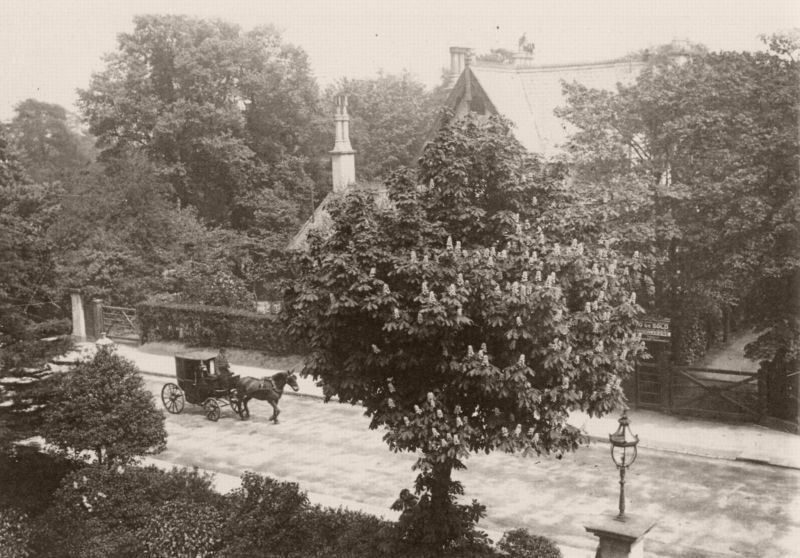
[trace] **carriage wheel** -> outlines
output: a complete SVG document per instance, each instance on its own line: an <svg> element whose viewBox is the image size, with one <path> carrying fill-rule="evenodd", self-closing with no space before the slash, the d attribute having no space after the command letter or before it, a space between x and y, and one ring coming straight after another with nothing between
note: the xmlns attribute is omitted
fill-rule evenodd
<svg viewBox="0 0 800 558"><path fill-rule="evenodd" d="M168 412L172 414L178 414L182 412L185 404L185 397L182 389L174 383L168 383L163 386L161 394L162 403Z"/></svg>
<svg viewBox="0 0 800 558"><path fill-rule="evenodd" d="M207 419L215 422L219 420L220 414L220 409L219 405L215 399L210 398L205 401L203 405L204 409Z"/></svg>
<svg viewBox="0 0 800 558"><path fill-rule="evenodd" d="M239 417L243 419L243 406L241 401L238 398L234 390L230 396L230 405L232 409Z"/></svg>

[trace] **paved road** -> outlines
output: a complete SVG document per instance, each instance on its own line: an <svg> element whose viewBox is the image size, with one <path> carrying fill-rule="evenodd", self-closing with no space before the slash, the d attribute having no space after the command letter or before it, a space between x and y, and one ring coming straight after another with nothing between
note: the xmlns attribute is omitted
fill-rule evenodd
<svg viewBox="0 0 800 558"><path fill-rule="evenodd" d="M414 455L390 453L379 432L367 430L368 421L358 408L301 397L285 396L281 403L281 425L269 424L270 405L255 401L250 404L252 419L242 422L227 408L218 423L207 422L201 408L189 405L181 415L167 415L168 448L157 458L183 466L195 466L236 476L247 470L298 482L305 491L329 496L334 501L355 502L370 510L386 510L386 517L393 517L388 507L401 488L412 486L415 474L411 469ZM660 520L646 540L646 555L669 557L747 557L782 558L795 555L800 543L800 471L767 466L644 450L628 474L628 511ZM487 517L482 526L496 533L521 526L571 547L586 549L586 556L591 556L597 540L582 529L585 522L594 514L617 507L618 476L610 459L607 445L599 443L559 460L548 458L524 458L502 454L474 456L467 461L468 469L455 476L465 484L467 498L476 498L487 507ZM145 375L147 384L157 397L167 378Z"/></svg>

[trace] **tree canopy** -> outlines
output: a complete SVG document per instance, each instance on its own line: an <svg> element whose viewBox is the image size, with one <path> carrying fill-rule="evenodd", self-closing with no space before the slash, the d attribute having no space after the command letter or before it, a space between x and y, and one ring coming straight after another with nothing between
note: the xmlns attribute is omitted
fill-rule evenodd
<svg viewBox="0 0 800 558"><path fill-rule="evenodd" d="M244 33L237 26L217 20L209 21L180 16L148 16L136 16L132 33L119 35L117 51L106 56L106 69L94 75L88 88L80 92L80 106L107 157L129 148L143 149L165 174L182 203L197 208L200 217L213 223L239 226L234 212L248 212L248 195L270 188L283 197L302 194L313 166L306 157L317 152L313 144L318 116L318 91L303 50L284 42L279 32L271 27L260 27ZM301 166L290 180L277 185L273 179L274 166L283 164L288 157L300 158Z"/></svg>
<svg viewBox="0 0 800 558"><path fill-rule="evenodd" d="M532 173L533 160L528 160L503 119L470 117L447 124L423 154L418 174L398 172L387 183L390 203L376 203L371 194L353 193L332 210L333 228L330 235L311 238L309 252L297 257L299 275L286 295L289 329L310 347L305 371L321 381L327 392L345 402L363 405L373 428L387 427L385 439L392 450L419 452L417 486L419 515L408 534L436 547L456 542L481 514L479 505L454 507L451 499L462 490L449 476L471 452L561 453L575 449L582 438L566 421L569 410L580 409L602 416L624 400L619 381L630 371L642 345L633 332L639 308L629 290L628 260L607 247L577 241L565 243L514 212L541 190L547 190L546 172Z"/></svg>
<svg viewBox="0 0 800 558"><path fill-rule="evenodd" d="M698 306L737 307L745 322L797 334L798 296L798 218L797 195L798 173L798 66L785 46L790 43L778 41L785 49L753 53L706 53L701 49L653 57L634 84L614 92L592 90L578 84L564 84L568 105L558 112L579 129L570 139L567 159L573 178L567 221L589 233L614 235L646 256L657 280L650 293L644 293L653 309L673 317ZM790 351L796 364L797 346L793 340ZM772 358L767 352L751 351L761 358Z"/></svg>
<svg viewBox="0 0 800 558"><path fill-rule="evenodd" d="M34 99L28 99L15 105L15 115L8 127L10 138L20 152L21 160L29 177L35 182L48 182L62 179L93 161L95 156L92 138L78 131L77 118L59 105L42 102Z"/></svg>
<svg viewBox="0 0 800 558"><path fill-rule="evenodd" d="M351 142L356 152L357 177L366 180L376 180L384 178L392 171L403 166L413 166L421 153L425 136L438 104L436 92L429 91L407 71L397 75L381 73L374 79L343 79L330 86L326 91L326 98L332 99L339 94L348 95L352 131ZM326 133L326 138L330 138L329 145L333 144L332 133ZM333 132L333 128L328 127L325 132Z"/></svg>

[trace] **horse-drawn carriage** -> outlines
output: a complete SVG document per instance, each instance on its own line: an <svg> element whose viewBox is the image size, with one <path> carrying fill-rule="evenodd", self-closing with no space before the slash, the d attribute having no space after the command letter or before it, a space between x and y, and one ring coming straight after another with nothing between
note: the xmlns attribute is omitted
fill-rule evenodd
<svg viewBox="0 0 800 558"><path fill-rule="evenodd" d="M178 414L183 411L185 402L196 405L202 405L207 418L216 422L220 416L222 407L230 406L236 414L243 418L243 406L236 387L240 377L236 376L226 379L219 376L216 369L216 354L208 351L191 351L175 355L176 377L177 383L168 383L163 386L161 394L162 403L169 413Z"/></svg>
<svg viewBox="0 0 800 558"><path fill-rule="evenodd" d="M295 392L299 389L294 372L282 372L260 379L248 377L241 378L237 375L227 377L219 375L216 368L216 354L208 351L190 351L175 355L177 384L169 382L163 386L161 394L162 403L169 413L178 414L182 412L186 402L202 406L207 418L213 421L218 421L222 408L228 406L242 419L249 418L248 400L255 399L267 401L273 408L272 420L277 424L279 412L278 403L283 393L284 387L288 384Z"/></svg>

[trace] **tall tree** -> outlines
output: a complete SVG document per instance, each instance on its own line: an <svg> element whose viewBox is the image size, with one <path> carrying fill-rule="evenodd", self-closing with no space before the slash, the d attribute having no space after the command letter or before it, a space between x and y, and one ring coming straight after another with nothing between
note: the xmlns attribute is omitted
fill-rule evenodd
<svg viewBox="0 0 800 558"><path fill-rule="evenodd" d="M376 180L386 177L392 171L402 166L413 166L421 153L425 136L437 106L434 95L406 71L398 75L381 73L374 79L343 79L327 88L326 98L331 99L338 94L346 94L349 98L349 112L351 116L351 141L356 152L357 176L366 180ZM327 145L333 144L332 137Z"/></svg>
<svg viewBox="0 0 800 558"><path fill-rule="evenodd" d="M798 264L794 256L798 249L797 215L798 151L798 79L797 44L787 34L766 53L705 53L700 49L663 53L653 59L634 85L610 93L592 90L577 84L564 84L569 104L559 113L579 128L570 140L568 161L574 172L572 199L580 202L568 219L596 233L613 234L645 255L656 272L652 307L674 317L698 305L736 306L747 322L793 334L780 336L791 341L786 345L797 367Z"/></svg>
<svg viewBox="0 0 800 558"><path fill-rule="evenodd" d="M404 523L405 537L430 546L433 555L452 544L465 544L475 537L472 527L483 514L480 504L462 505L455 502L463 487L451 477L472 452L562 453L577 449L583 435L566 422L569 410L582 409L601 416L623 401L620 380L630 371L641 344L633 333L638 307L630 293L626 259L605 247L576 241L565 244L538 228L531 193L549 189L543 174L530 172L532 165L502 119L470 117L448 124L425 149L418 174L398 173L388 182L391 204L376 204L369 193L353 193L332 210L333 228L330 235L312 237L308 253L298 256L299 276L287 293L286 307L290 331L308 344L309 354L305 370L341 401L364 406L372 428L387 428L384 438L392 450L418 452L416 490L418 497ZM514 212L524 206L530 209L532 223Z"/></svg>
<svg viewBox="0 0 800 558"><path fill-rule="evenodd" d="M47 231L59 214L58 195L60 190L58 185L47 184L41 185L30 182L15 152L7 140L4 131L0 127L0 262L0 370L5 371L22 366L31 366L46 354L36 342L48 332L37 325L49 319L63 317L64 313L59 304L54 244L47 237Z"/></svg>
<svg viewBox="0 0 800 558"><path fill-rule="evenodd" d="M94 159L93 139L75 129L76 119L70 122L70 116L64 108L60 106L31 99L26 99L15 106L15 115L8 128L10 136L20 153L22 161L28 174L34 182L47 182L61 179L85 166Z"/></svg>
<svg viewBox="0 0 800 558"><path fill-rule="evenodd" d="M227 22L199 20L183 16L150 16L137 16L133 33L119 35L118 50L107 56L106 69L94 75L88 89L80 92L79 104L106 155L132 147L143 149L162 169L182 203L197 207L201 218L217 224L239 225L231 214L241 205L247 213L247 199L255 192L273 188L272 169L288 155L305 159L289 190L305 187L312 162L304 158L315 150L309 144L318 107L318 91L303 50L284 42L276 29L264 26L245 33Z"/></svg>

